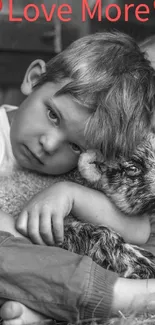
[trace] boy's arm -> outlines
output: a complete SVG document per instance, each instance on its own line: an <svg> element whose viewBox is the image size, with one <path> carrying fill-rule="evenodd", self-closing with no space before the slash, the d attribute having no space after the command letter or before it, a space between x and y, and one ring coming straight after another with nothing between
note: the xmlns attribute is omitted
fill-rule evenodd
<svg viewBox="0 0 155 325"><path fill-rule="evenodd" d="M112 315L116 315L117 316L122 313L123 314L129 316L134 317L138 314L142 314L146 313L155 314L155 279L129 279L121 278L119 277L115 283L114 286L113 296L112 309ZM131 318L131 324L133 319L134 318Z"/></svg>
<svg viewBox="0 0 155 325"><path fill-rule="evenodd" d="M59 182L41 192L32 198L21 213L17 220L16 225L17 230L26 236L30 237L33 243L52 245L61 243L63 240L63 234L64 230L63 223L64 218L71 213L81 221L110 227L117 232L128 242L135 244L142 244L146 243L150 234L150 224L147 217L126 216L119 211L103 193L77 184L72 182Z"/></svg>
<svg viewBox="0 0 155 325"><path fill-rule="evenodd" d="M145 216L144 217L136 216L128 216L124 214L114 206L110 200L101 192L73 183L68 183L71 192L73 197L73 205L72 212L74 216L83 221L87 222L91 222L94 224L107 226L111 228L120 234L124 239L126 241L133 244L141 244L146 243L149 237L150 233L150 225L149 218Z"/></svg>

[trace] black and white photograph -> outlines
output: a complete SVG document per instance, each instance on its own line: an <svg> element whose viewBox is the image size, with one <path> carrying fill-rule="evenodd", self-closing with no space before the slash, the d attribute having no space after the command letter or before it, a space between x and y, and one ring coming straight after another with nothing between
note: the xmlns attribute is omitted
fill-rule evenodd
<svg viewBox="0 0 155 325"><path fill-rule="evenodd" d="M155 0L0 0L0 325L155 325Z"/></svg>

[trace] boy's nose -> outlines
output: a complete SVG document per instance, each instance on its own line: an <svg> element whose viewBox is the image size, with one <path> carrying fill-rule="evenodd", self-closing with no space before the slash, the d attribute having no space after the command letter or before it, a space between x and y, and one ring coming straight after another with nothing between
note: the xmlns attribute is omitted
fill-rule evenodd
<svg viewBox="0 0 155 325"><path fill-rule="evenodd" d="M55 132L56 133L50 132L47 133L42 135L41 135L40 139L40 143L43 149L46 153L51 154L59 149L63 142L64 142L64 138L61 133Z"/></svg>

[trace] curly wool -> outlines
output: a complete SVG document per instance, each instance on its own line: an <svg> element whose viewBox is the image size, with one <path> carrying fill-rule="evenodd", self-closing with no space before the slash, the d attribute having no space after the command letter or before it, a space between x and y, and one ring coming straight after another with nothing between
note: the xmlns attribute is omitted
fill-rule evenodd
<svg viewBox="0 0 155 325"><path fill-rule="evenodd" d="M61 181L66 181L68 180L77 182L83 185L84 181L80 176L77 170L75 170L65 175L57 176L49 176L43 175L33 172L20 168L16 168L10 175L6 176L1 176L0 179L1 184L0 189L0 209L9 214L15 217L19 214L27 202L36 194L45 188L50 186L55 183Z"/></svg>

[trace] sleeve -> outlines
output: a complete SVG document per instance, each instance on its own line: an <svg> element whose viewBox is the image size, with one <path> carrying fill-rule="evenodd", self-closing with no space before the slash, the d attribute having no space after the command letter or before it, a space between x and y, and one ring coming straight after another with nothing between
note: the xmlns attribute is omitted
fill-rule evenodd
<svg viewBox="0 0 155 325"><path fill-rule="evenodd" d="M17 238L6 232L0 231L0 302L1 306L7 300L13 300L21 302L28 307L45 315L46 317L73 322L94 317L98 319L106 320L110 314L113 295L113 287L117 279L117 275L110 271L105 270L92 261L88 256L81 256L57 247L42 246L34 245L27 239Z"/></svg>

